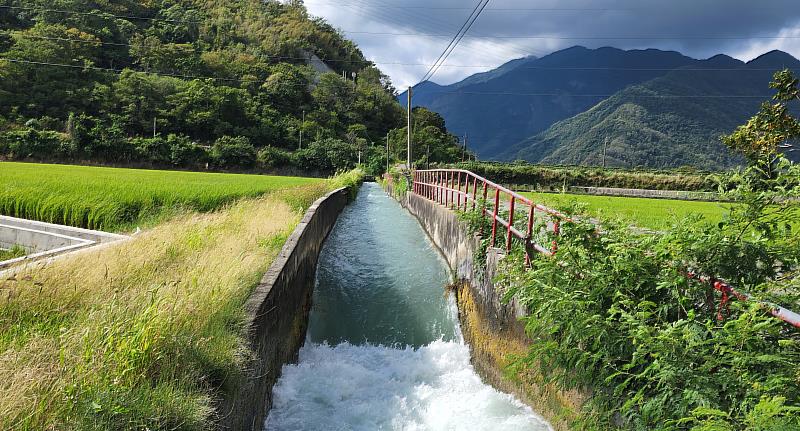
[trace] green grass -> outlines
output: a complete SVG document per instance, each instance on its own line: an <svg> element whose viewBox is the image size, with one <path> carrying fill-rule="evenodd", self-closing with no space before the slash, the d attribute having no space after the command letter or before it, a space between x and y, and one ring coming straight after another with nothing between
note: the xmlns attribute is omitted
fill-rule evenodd
<svg viewBox="0 0 800 431"><path fill-rule="evenodd" d="M243 305L303 215L304 208L333 188L357 185L363 175L356 171L335 178L255 198L245 199L208 213L184 212L130 239L45 263L43 267L21 267L15 277L0 281L0 430L215 430L215 407L221 394L234 392L243 379L252 353L248 346Z"/></svg>
<svg viewBox="0 0 800 431"><path fill-rule="evenodd" d="M148 170L0 162L0 214L86 228L116 231L131 229L139 225L149 225L184 210L205 212L216 209L239 198L252 197L275 191L288 189L322 181L311 178Z"/></svg>
<svg viewBox="0 0 800 431"><path fill-rule="evenodd" d="M24 256L27 254L23 247L15 245L9 249L0 249L0 261L8 260Z"/></svg>
<svg viewBox="0 0 800 431"><path fill-rule="evenodd" d="M675 222L687 216L697 214L712 222L719 222L732 204L713 202L687 201L678 200L638 198L567 194L558 194L529 192L522 194L538 203L557 208L571 205L576 202L585 206L585 211L589 216L610 219L616 218L639 227L656 230L662 230L668 228Z"/></svg>

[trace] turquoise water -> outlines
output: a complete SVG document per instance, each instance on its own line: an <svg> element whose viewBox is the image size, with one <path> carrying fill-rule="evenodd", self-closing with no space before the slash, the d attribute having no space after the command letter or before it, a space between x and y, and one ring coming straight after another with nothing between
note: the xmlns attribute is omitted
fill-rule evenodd
<svg viewBox="0 0 800 431"><path fill-rule="evenodd" d="M390 198L375 184L364 184L355 202L344 210L321 252L306 345L301 349L299 364L285 366L281 378L273 390L274 404L266 423L268 430L546 430L550 427L527 406L481 382L470 363L469 348L464 343L459 330L456 307L444 288L450 280L446 265L415 219Z"/></svg>

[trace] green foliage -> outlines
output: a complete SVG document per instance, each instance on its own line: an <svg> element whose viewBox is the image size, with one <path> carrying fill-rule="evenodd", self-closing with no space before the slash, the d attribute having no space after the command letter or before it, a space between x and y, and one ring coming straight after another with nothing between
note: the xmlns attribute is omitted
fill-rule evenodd
<svg viewBox="0 0 800 431"><path fill-rule="evenodd" d="M296 152L297 162L300 167L304 169L319 169L327 172L348 170L354 168L357 160L357 149L352 145L341 140L331 138L327 138L322 140L312 142L309 146Z"/></svg>
<svg viewBox="0 0 800 431"><path fill-rule="evenodd" d="M641 170L607 169L587 167L534 165L525 163L503 163L467 162L449 165L456 168L465 169L503 184L530 187L539 190L561 190L565 187L573 186L626 188L664 190L705 191L718 191L716 178L710 174L687 169L669 170Z"/></svg>
<svg viewBox="0 0 800 431"><path fill-rule="evenodd" d="M70 151L39 151L40 142L17 143L13 154L7 145L0 146L0 157L48 160L109 162L200 168L209 160L219 169L251 169L255 163L250 150L220 160L221 151L204 154L201 147L211 147L219 140L246 138L256 150L269 147L293 150L300 148L300 131L306 143L333 139L355 145L374 170L380 167L368 146L403 124L404 115L388 78L366 59L356 46L323 20L310 18L302 4L287 4L274 0L199 1L191 0L84 2L60 0L57 9L79 13L52 12L54 6L37 1L20 9L3 9L0 14L8 26L0 35L0 131L23 128L30 121L38 121L40 132L65 133L72 141ZM289 166L327 174L356 165L339 154L322 158L317 150L280 159ZM312 53L334 68L328 74L315 71L308 63ZM357 140L350 140L351 131L358 130ZM277 169L275 158L267 164ZM171 135L182 137L168 143ZM356 81L348 79L356 72Z"/></svg>
<svg viewBox="0 0 800 431"><path fill-rule="evenodd" d="M796 223L800 218L800 167L781 157L771 162L772 175L764 176L763 163L756 163L727 180L728 197L739 202L720 223L710 223L697 217L680 220L664 233L643 235L609 221L603 221L600 230L594 223L578 218L561 223L561 236L546 238L558 241L558 251L553 258L540 256L526 270L521 253L514 253L503 262L499 284L505 287L506 299L516 296L529 312L524 324L534 342L527 357L519 358L513 366L523 369L533 367L559 388L592 391L576 429L594 430L623 429L644 430L787 430L800 428L800 332L773 317L763 302L778 303L795 309L800 302L800 232ZM705 275L730 282L737 290L753 294L750 302L724 298L707 282L688 274Z"/></svg>
<svg viewBox="0 0 800 431"><path fill-rule="evenodd" d="M24 248L18 245L14 245L9 249L0 249L0 261L8 260L25 256L27 252Z"/></svg>
<svg viewBox="0 0 800 431"><path fill-rule="evenodd" d="M443 117L436 113L422 107L415 107L412 114L414 123L412 137L413 144L412 155L414 164L419 167L426 167L433 163L446 163L475 157L470 153L465 153L462 148L457 137L447 131ZM395 130L390 133L390 148L393 156L403 162L407 161L407 127Z"/></svg>
<svg viewBox="0 0 800 431"><path fill-rule="evenodd" d="M217 167L235 166L248 167L252 167L256 161L256 150L246 137L239 137L235 138L224 136L216 140L209 154L211 162Z"/></svg>
<svg viewBox="0 0 800 431"><path fill-rule="evenodd" d="M792 143L800 138L800 121L793 116L787 103L800 100L798 93L798 81L789 69L785 69L775 73L770 87L778 90L774 97L775 103L763 103L758 113L749 120L746 124L739 127L731 134L723 137L723 142L732 150L742 155L752 164L760 166L764 176L770 177L774 176L773 168L775 159L784 152L792 149Z"/></svg>
<svg viewBox="0 0 800 431"><path fill-rule="evenodd" d="M72 155L74 151L72 144L68 138L60 133L49 131L42 131L31 129L19 129L0 134L0 153L8 154L10 158L21 159L28 159L32 158L43 159L56 159L60 157L68 157Z"/></svg>

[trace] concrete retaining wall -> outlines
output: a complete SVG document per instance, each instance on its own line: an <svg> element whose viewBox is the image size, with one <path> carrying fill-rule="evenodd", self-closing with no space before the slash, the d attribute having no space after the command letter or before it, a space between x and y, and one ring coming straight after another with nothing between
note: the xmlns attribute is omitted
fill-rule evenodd
<svg viewBox="0 0 800 431"><path fill-rule="evenodd" d="M532 342L527 336L520 318L524 312L514 299L508 303L502 303L502 293L498 291L493 281L498 263L504 256L504 250L490 249L487 254L485 267L476 267L473 257L480 244L480 238L470 233L453 212L411 192L399 200L419 221L434 243L441 251L458 281L456 291L460 322L465 339L471 347L472 362L476 370L485 381L498 389L515 395L547 419L556 430L568 430L570 419L576 415L583 402L583 395L576 393L565 393L542 383L543 378L530 370L513 376L507 376L506 369L511 355L526 355Z"/></svg>
<svg viewBox="0 0 800 431"><path fill-rule="evenodd" d="M103 243L108 243L128 238L126 236L42 222L4 216L0 216L0 248L9 249L16 245L25 249L28 255L23 257L0 262L0 270L24 261L33 261L52 257L90 247Z"/></svg>
<svg viewBox="0 0 800 431"><path fill-rule="evenodd" d="M245 308L247 315L246 326L249 336L249 347L254 354L243 380L229 383L228 387L233 388L218 405L219 430L262 430L267 412L272 406L272 387L277 382L283 365L297 360L297 354L305 339L318 258L323 243L349 199L348 189L341 189L330 193L313 204L287 241L279 255L247 301Z"/></svg>

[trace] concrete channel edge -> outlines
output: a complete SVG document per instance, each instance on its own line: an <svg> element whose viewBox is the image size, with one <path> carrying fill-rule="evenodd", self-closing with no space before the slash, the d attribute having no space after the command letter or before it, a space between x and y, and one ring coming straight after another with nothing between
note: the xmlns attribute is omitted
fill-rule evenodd
<svg viewBox="0 0 800 431"><path fill-rule="evenodd" d="M305 339L319 253L325 240L335 224L339 215L350 200L349 188L342 188L331 192L316 201L307 211L258 285L251 294L245 304L246 319L245 325L248 336L248 347L252 354L244 376L237 381L224 382L224 396L217 405L218 430L262 430L268 412L272 405L272 388L279 378L283 365L297 361L299 350Z"/></svg>

